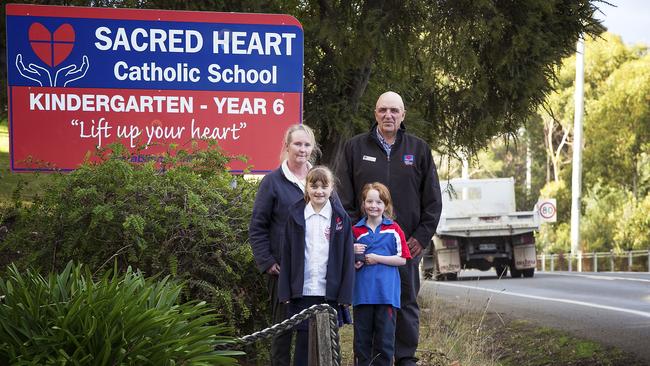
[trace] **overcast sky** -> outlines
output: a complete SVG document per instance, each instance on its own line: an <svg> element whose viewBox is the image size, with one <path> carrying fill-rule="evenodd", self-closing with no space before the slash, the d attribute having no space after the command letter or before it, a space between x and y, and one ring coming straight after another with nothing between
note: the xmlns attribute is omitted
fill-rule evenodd
<svg viewBox="0 0 650 366"><path fill-rule="evenodd" d="M607 0L612 6L602 3L596 3L602 13L597 14L597 18L604 20L604 24L608 29L609 32L620 35L625 43L629 45L637 43L643 43L650 46L650 1L646 0Z"/></svg>

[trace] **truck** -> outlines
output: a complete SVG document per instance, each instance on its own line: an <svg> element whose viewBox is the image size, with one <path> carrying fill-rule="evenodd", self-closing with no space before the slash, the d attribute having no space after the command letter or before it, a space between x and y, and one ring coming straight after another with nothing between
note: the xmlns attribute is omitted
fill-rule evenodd
<svg viewBox="0 0 650 366"><path fill-rule="evenodd" d="M465 179L457 178L441 182L442 199L443 205L440 221L431 243L423 255L421 270L424 277L440 280L455 280L462 269L476 269L484 271L494 268L498 277L505 277L509 269L511 277L533 277L536 265L535 232L539 229L540 219L537 210L529 211L516 211L514 177L489 179Z"/></svg>

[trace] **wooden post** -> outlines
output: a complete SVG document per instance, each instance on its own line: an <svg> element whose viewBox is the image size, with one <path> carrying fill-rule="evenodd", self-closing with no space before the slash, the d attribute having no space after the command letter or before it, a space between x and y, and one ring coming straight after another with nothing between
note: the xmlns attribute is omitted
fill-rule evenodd
<svg viewBox="0 0 650 366"><path fill-rule="evenodd" d="M310 366L332 366L332 362L333 358L332 353L332 347L330 333L330 322L328 313L318 313L310 320L309 339L309 350L308 357Z"/></svg>
<svg viewBox="0 0 650 366"><path fill-rule="evenodd" d="M551 254L550 259L550 271L553 272L554 270L554 260L555 254Z"/></svg>
<svg viewBox="0 0 650 366"><path fill-rule="evenodd" d="M628 252L628 271L631 272L632 272L633 263L633 259L632 252L630 249Z"/></svg>
<svg viewBox="0 0 650 366"><path fill-rule="evenodd" d="M598 272L598 253L594 251L593 254L593 270L594 272Z"/></svg>
<svg viewBox="0 0 650 366"><path fill-rule="evenodd" d="M577 270L578 272L582 272L582 263L583 259L582 255L582 251L580 249L577 254Z"/></svg>
<svg viewBox="0 0 650 366"><path fill-rule="evenodd" d="M614 272L614 251L612 250L610 250L610 271L613 272Z"/></svg>

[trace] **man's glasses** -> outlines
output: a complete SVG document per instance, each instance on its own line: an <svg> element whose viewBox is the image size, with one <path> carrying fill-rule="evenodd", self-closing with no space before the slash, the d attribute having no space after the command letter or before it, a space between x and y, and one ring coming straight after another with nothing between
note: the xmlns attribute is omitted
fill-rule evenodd
<svg viewBox="0 0 650 366"><path fill-rule="evenodd" d="M376 112L380 114L385 114L388 112L390 112L392 114L397 114L401 112L400 108L394 107L390 108L382 107L381 107L376 109Z"/></svg>

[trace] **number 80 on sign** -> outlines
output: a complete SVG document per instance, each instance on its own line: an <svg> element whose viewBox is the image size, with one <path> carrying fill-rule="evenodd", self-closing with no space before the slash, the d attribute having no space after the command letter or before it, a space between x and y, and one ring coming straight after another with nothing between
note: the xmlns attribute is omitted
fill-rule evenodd
<svg viewBox="0 0 650 366"><path fill-rule="evenodd" d="M556 222L557 218L556 199L544 199L539 201L537 205L539 217L541 222Z"/></svg>

